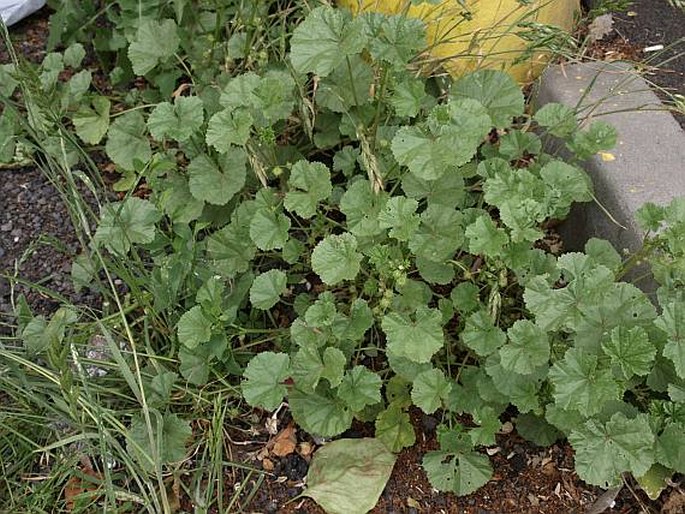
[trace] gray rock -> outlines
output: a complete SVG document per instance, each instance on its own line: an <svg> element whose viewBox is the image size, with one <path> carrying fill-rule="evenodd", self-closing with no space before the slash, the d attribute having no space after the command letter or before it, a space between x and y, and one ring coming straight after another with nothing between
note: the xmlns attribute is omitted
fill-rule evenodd
<svg viewBox="0 0 685 514"><path fill-rule="evenodd" d="M610 240L618 250L634 251L640 248L643 235L635 220L635 213L645 203L666 204L676 197L685 196L685 132L634 68L628 64L599 62L550 67L542 76L534 103L539 107L550 102L558 102L575 107L588 124L593 120L602 120L614 126L618 132L617 147L603 155L593 156L585 166L593 180L596 196L603 208L594 203L578 204L560 230L567 250L580 250L590 236ZM649 294L657 287L652 278L648 278L636 284ZM631 279L643 274L645 270L637 270L626 278Z"/></svg>

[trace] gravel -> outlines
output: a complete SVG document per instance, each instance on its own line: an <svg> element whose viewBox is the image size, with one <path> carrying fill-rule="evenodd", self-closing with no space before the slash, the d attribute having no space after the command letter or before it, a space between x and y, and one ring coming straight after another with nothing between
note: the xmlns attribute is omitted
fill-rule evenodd
<svg viewBox="0 0 685 514"><path fill-rule="evenodd" d="M89 291L75 292L71 280L71 262L80 250L80 245L72 226L68 211L58 192L39 170L23 168L15 170L0 170L0 273L6 277L0 278L0 322L11 314L10 297L12 283L14 283L15 295L24 294L35 314L49 314L58 308L60 302L26 284L38 284L63 296L72 303L96 306L99 300ZM24 283L19 283L7 277L16 277Z"/></svg>

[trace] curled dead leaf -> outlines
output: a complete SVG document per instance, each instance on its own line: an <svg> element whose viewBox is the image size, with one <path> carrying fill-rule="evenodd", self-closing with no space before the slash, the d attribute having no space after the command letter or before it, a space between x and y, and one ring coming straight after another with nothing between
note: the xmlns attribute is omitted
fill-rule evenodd
<svg viewBox="0 0 685 514"><path fill-rule="evenodd" d="M276 435L271 442L271 453L279 457L284 457L294 452L297 445L296 430L293 424L291 423Z"/></svg>
<svg viewBox="0 0 685 514"><path fill-rule="evenodd" d="M298 454L304 458L307 459L310 457L313 450L313 445L309 442L303 442L298 445L297 450Z"/></svg>
<svg viewBox="0 0 685 514"><path fill-rule="evenodd" d="M88 467L84 468L79 468L76 474L72 475L67 482L64 491L64 498L67 512L73 511L76 505L77 500L87 493L91 493L89 500L94 500L96 496L95 492L98 488L97 486L102 480L102 475L91 468Z"/></svg>

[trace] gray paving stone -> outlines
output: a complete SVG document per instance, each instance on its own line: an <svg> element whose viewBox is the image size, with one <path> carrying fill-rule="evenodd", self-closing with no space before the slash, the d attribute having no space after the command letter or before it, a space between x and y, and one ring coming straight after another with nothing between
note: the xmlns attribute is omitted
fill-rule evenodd
<svg viewBox="0 0 685 514"><path fill-rule="evenodd" d="M618 137L615 148L602 157L594 156L585 165L593 180L596 197L605 209L594 203L581 204L575 207L560 231L568 250L580 250L589 237L598 237L610 240L619 251L633 251L640 247L643 236L635 221L634 214L646 201L664 205L676 197L685 195L685 132L663 106L649 86L637 73L633 67L625 63L609 63L599 62L550 67L542 76L533 103L538 107L550 102L558 102L577 108L583 123L588 124L594 120L601 120L611 124L617 129ZM654 290L653 280L648 279L637 285L648 291Z"/></svg>

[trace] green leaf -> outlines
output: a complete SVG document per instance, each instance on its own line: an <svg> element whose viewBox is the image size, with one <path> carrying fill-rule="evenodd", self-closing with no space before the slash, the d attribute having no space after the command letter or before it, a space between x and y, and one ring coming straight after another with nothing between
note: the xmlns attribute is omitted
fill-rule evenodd
<svg viewBox="0 0 685 514"><path fill-rule="evenodd" d="M258 99L254 96L254 92L259 86L262 78L254 72L248 72L233 77L227 82L222 91L219 99L219 103L228 110L234 111L244 107L254 107Z"/></svg>
<svg viewBox="0 0 685 514"><path fill-rule="evenodd" d="M569 107L565 105L557 103L548 103L538 110L534 116L534 120L542 126L547 128L550 134L562 138L566 138L572 135L575 131L577 127L577 121L574 111Z"/></svg>
<svg viewBox="0 0 685 514"><path fill-rule="evenodd" d="M537 325L544 331L556 330L564 326L567 319L576 302L576 300L573 295L567 288L555 289L551 288L545 277L536 277L529 281L525 289L524 295L524 299L527 309L534 314Z"/></svg>
<svg viewBox="0 0 685 514"><path fill-rule="evenodd" d="M223 299L226 287L224 282L221 277L216 276L212 276L207 279L197 291L195 298L196 302L204 308L206 312L220 315L223 308Z"/></svg>
<svg viewBox="0 0 685 514"><path fill-rule="evenodd" d="M517 433L527 440L539 446L546 447L551 445L563 435L553 426L547 422L544 418L532 413L520 414L516 419L516 429Z"/></svg>
<svg viewBox="0 0 685 514"><path fill-rule="evenodd" d="M485 406L475 410L473 414L473 420L480 426L470 429L468 434L474 447L477 446L492 446L496 445L496 440L495 435L501 430L502 423L499 419L498 413L490 406Z"/></svg>
<svg viewBox="0 0 685 514"><path fill-rule="evenodd" d="M621 269L623 259L610 242L606 240L594 238L590 238L585 245L584 250L586 255L590 258L592 262L598 265L602 265L617 273Z"/></svg>
<svg viewBox="0 0 685 514"><path fill-rule="evenodd" d="M73 43L67 48L65 50L63 54L63 60L65 65L73 69L76 69L80 67L82 62L86 55L86 51L82 44L77 42L78 43Z"/></svg>
<svg viewBox="0 0 685 514"><path fill-rule="evenodd" d="M252 127L254 121L250 112L244 109L240 109L233 111L226 109L213 115L209 121L206 133L206 143L222 153L228 151L233 145L244 146L247 142L250 136Z"/></svg>
<svg viewBox="0 0 685 514"><path fill-rule="evenodd" d="M40 315L39 316L33 317L24 327L21 333L21 336L26 348L30 353L35 354L39 353L47 349L51 343L51 338L47 336L46 330L47 328L47 322L44 316Z"/></svg>
<svg viewBox="0 0 685 514"><path fill-rule="evenodd" d="M157 105L151 113L148 119L147 124L151 134L156 140L160 141L167 137L175 140L181 142L188 140L192 135L200 129L204 121L203 102L199 97L195 96L184 97L183 95L175 98L174 104L167 102L163 102Z"/></svg>
<svg viewBox="0 0 685 514"><path fill-rule="evenodd" d="M592 200L592 194L588 177L583 170L560 161L554 160L544 165L540 171L540 176L546 185L545 189L550 211L550 215L559 217L567 215L568 209L573 202L586 202Z"/></svg>
<svg viewBox="0 0 685 514"><path fill-rule="evenodd" d="M630 328L620 326L615 328L611 331L610 338L602 343L602 348L606 354L610 356L613 364L618 365L626 378L630 378L634 375L644 376L650 373L656 353L656 349L650 341L647 333L641 326Z"/></svg>
<svg viewBox="0 0 685 514"><path fill-rule="evenodd" d="M347 360L342 351L337 348L331 347L327 347L323 353L323 368L321 372L321 378L327 379L331 387L338 387L343 379L344 371Z"/></svg>
<svg viewBox="0 0 685 514"><path fill-rule="evenodd" d="M373 326L374 322L373 312L365 300L357 299L352 302L350 309L349 316L347 325L339 338L355 342L361 341L364 337L367 330Z"/></svg>
<svg viewBox="0 0 685 514"><path fill-rule="evenodd" d="M546 333L531 321L527 320L519 320L507 331L508 343L499 349L502 368L521 374L528 374L532 373L541 366L547 363L550 356L550 346Z"/></svg>
<svg viewBox="0 0 685 514"><path fill-rule="evenodd" d="M67 96L62 98L62 103L65 108L68 108L68 104L80 104L83 100L84 95L87 93L90 87L92 79L92 73L88 70L82 70L70 77L68 84L68 92Z"/></svg>
<svg viewBox="0 0 685 514"><path fill-rule="evenodd" d="M395 67L404 71L405 67L418 53L426 48L425 26L422 20L407 16L394 16L368 11L361 14L369 40L367 47L374 60L388 63Z"/></svg>
<svg viewBox="0 0 685 514"><path fill-rule="evenodd" d="M361 365L359 365L346 372L337 390L337 395L352 411L357 412L361 411L364 407L381 402L381 380L380 376Z"/></svg>
<svg viewBox="0 0 685 514"><path fill-rule="evenodd" d="M164 19L160 21L149 19L144 19L140 24L134 41L129 45L128 56L134 72L138 75L145 75L153 69L161 62L165 61L175 53L180 43L175 22L169 19Z"/></svg>
<svg viewBox="0 0 685 514"><path fill-rule="evenodd" d="M43 316L38 316L31 319L24 327L21 332L23 341L30 353L37 354L50 348L61 345L65 335L66 328L71 324L75 323L78 319L76 312L69 308L65 307L60 307L52 316L48 323Z"/></svg>
<svg viewBox="0 0 685 514"><path fill-rule="evenodd" d="M491 316L484 308L468 316L464 329L461 334L461 338L464 344L475 352L480 356L486 356L494 352L506 342L506 336L503 330L495 326Z"/></svg>
<svg viewBox="0 0 685 514"><path fill-rule="evenodd" d="M11 97L19 83L14 77L13 74L15 70L15 67L13 63L7 64L0 64L0 96Z"/></svg>
<svg viewBox="0 0 685 514"><path fill-rule="evenodd" d="M353 413L340 399L332 397L328 394L322 394L317 392L309 393L295 389L290 392L288 399L293 417L298 425L309 434L325 437L333 437L342 433L352 425Z"/></svg>
<svg viewBox="0 0 685 514"><path fill-rule="evenodd" d="M43 92L47 93L51 93L57 84L60 74L64 69L62 54L52 52L45 55L41 64L41 71L38 77L42 88Z"/></svg>
<svg viewBox="0 0 685 514"><path fill-rule="evenodd" d="M253 113L257 121L259 126L267 126L272 124L279 120L284 120L289 117L295 104L295 99L293 93L295 86L295 82L288 72L277 70L270 70L263 74L259 83L253 91L252 96Z"/></svg>
<svg viewBox="0 0 685 514"><path fill-rule="evenodd" d="M200 305L196 305L183 314L179 320L177 327L177 335L180 342L188 348L192 349L203 343L207 342L211 338L212 332L212 320L207 318L204 314Z"/></svg>
<svg viewBox="0 0 685 514"><path fill-rule="evenodd" d="M528 156L535 156L541 153L542 148L542 144L539 136L531 132L526 132L515 130L506 133L500 136L498 150L499 154L509 161L513 161Z"/></svg>
<svg viewBox="0 0 685 514"><path fill-rule="evenodd" d="M487 483L492 476L492 469L489 459L484 455L470 451L456 453L440 451L430 451L425 454L422 463L430 483L433 487L441 491L454 493L459 496L467 495L472 493Z"/></svg>
<svg viewBox="0 0 685 514"><path fill-rule="evenodd" d="M543 237L543 233L538 226L538 222L545 218L545 210L544 205L540 202L531 198L526 199L521 199L517 202L510 200L498 206L500 210L500 217L502 221L510 230L510 238L512 242L533 242Z"/></svg>
<svg viewBox="0 0 685 514"><path fill-rule="evenodd" d="M379 194L374 193L368 180L358 180L350 185L340 199L340 209L346 217L348 230L357 237L373 236L383 231L378 221L378 217L383 209L388 199L388 195L383 190Z"/></svg>
<svg viewBox="0 0 685 514"><path fill-rule="evenodd" d="M427 305L432 301L433 294L428 285L420 281L409 279L405 279L402 285L397 284L396 288L400 294L399 296L394 296L391 306L395 310L403 312L409 311L414 312L418 307Z"/></svg>
<svg viewBox="0 0 685 514"><path fill-rule="evenodd" d="M685 433L685 423L678 423L670 422L664 429L657 439L656 450L657 461L665 465L679 473L685 473L685 445L683 445L683 436Z"/></svg>
<svg viewBox="0 0 685 514"><path fill-rule="evenodd" d="M297 213L301 217L307 219L315 215L318 203L328 198L332 191L332 186L330 178L330 173L326 165L316 162L312 163L302 160L294 164L292 168L288 183L290 190L286 195L284 201L284 206L288 211Z"/></svg>
<svg viewBox="0 0 685 514"><path fill-rule="evenodd" d="M244 378L241 387L243 395L247 403L253 407L259 407L269 411L275 410L280 404L287 392L284 382L291 375L290 360L287 354L270 352L263 352L256 355L250 360L243 374Z"/></svg>
<svg viewBox="0 0 685 514"><path fill-rule="evenodd" d="M673 362L677 373L680 378L685 378L685 302L672 302L663 307L663 313L653 322L656 326L667 334L668 340L663 350L663 355Z"/></svg>
<svg viewBox="0 0 685 514"><path fill-rule="evenodd" d="M478 385L479 394L486 400L491 396L491 401L505 399L517 407L519 411L523 413L539 409L539 401L537 393L540 388L541 383L547 372L547 367L542 367L531 374L523 375L506 370L501 364L499 353L493 353L486 359L485 370L490 380L482 380ZM500 393L501 398L493 397L491 389L493 385L495 390Z"/></svg>
<svg viewBox="0 0 685 514"><path fill-rule="evenodd" d="M265 251L283 248L288 238L288 231L291 225L290 219L284 213L261 209L257 211L251 221L249 227L249 233L251 238L258 248Z"/></svg>
<svg viewBox="0 0 685 514"><path fill-rule="evenodd" d="M444 206L453 208L461 205L465 198L464 178L458 173L447 173L437 180L433 181L427 181L419 178L415 175L411 173L406 173L402 179L402 189L408 197L418 200L426 198L429 205L434 205L439 204Z"/></svg>
<svg viewBox="0 0 685 514"><path fill-rule="evenodd" d="M444 400L446 400L450 392L452 385L445 376L442 370L436 369L431 369L422 372L417 375L413 382L411 396L413 403L427 414L431 414L441 407Z"/></svg>
<svg viewBox="0 0 685 514"><path fill-rule="evenodd" d="M416 212L418 208L418 202L413 199L409 199L403 196L396 196L389 199L385 206L384 210L379 213L378 220L379 226L384 229L390 228L389 235L394 238L400 241L406 241L410 239L419 227L420 219Z"/></svg>
<svg viewBox="0 0 685 514"><path fill-rule="evenodd" d="M422 279L423 278L427 283L444 285L449 284L454 280L455 274L454 266L448 262L437 262L427 259L422 256L416 256L416 266Z"/></svg>
<svg viewBox="0 0 685 514"><path fill-rule="evenodd" d="M308 308L305 314L305 320L309 326L316 327L329 327L339 320L339 315L335 303L335 297L330 291L324 291L317 299L315 303Z"/></svg>
<svg viewBox="0 0 685 514"><path fill-rule="evenodd" d="M332 169L343 173L347 177L351 177L355 172L357 165L357 161L360 156L360 149L347 145L336 152L333 158L333 164Z"/></svg>
<svg viewBox="0 0 685 514"><path fill-rule="evenodd" d="M299 350L294 355L292 361L292 377L297 388L303 391L309 392L313 392L319 383L324 367L318 347L313 345L301 345Z"/></svg>
<svg viewBox="0 0 685 514"><path fill-rule="evenodd" d="M274 306L279 301L280 297L287 289L287 275L282 271L273 269L257 276L254 281L250 289L250 301L255 308L267 310Z"/></svg>
<svg viewBox="0 0 685 514"><path fill-rule="evenodd" d="M249 225L255 211L255 202L243 202L234 212L231 223L213 234L207 238L207 254L214 267L228 278L233 277L237 274L247 271L256 253L257 249L250 238Z"/></svg>
<svg viewBox="0 0 685 514"><path fill-rule="evenodd" d="M216 161L205 154L200 154L192 159L187 169L189 177L189 190L193 197L204 202L216 205L225 205L245 186L246 176L246 154L241 148L232 147L224 154L219 156Z"/></svg>
<svg viewBox="0 0 685 514"><path fill-rule="evenodd" d="M117 117L109 127L108 132L108 137L105 149L107 154L115 164L126 170L131 170L135 169L134 162L136 160L146 163L151 159L151 151L150 144L146 136L146 125L142 115L139 111L132 111Z"/></svg>
<svg viewBox="0 0 685 514"><path fill-rule="evenodd" d="M509 239L505 231L501 228L497 227L489 215L485 214L479 216L476 220L466 228L465 234L469 242L469 252L476 255L481 254L490 257L497 257L502 255L503 247L508 243Z"/></svg>
<svg viewBox="0 0 685 514"><path fill-rule="evenodd" d="M509 74L499 71L483 69L466 75L453 84L450 92L451 98L470 98L478 101L486 108L494 126L501 128L510 127L513 118L522 115L524 111L524 98L519 86Z"/></svg>
<svg viewBox="0 0 685 514"><path fill-rule="evenodd" d="M95 242L104 246L112 252L124 255L128 252L132 244L142 244L151 243L154 239L156 230L154 225L160 218L160 214L151 202L134 197L129 197L122 201L105 204L102 209L100 222L94 236Z"/></svg>
<svg viewBox="0 0 685 514"><path fill-rule="evenodd" d="M651 500L657 500L662 492L668 487L668 483L672 478L674 473L673 470L659 464L654 464L644 475L636 477L635 478L639 485Z"/></svg>
<svg viewBox="0 0 685 514"><path fill-rule="evenodd" d="M413 446L416 441L414 429L408 414L402 410L401 406L394 402L389 405L387 409L380 413L376 419L375 424L375 435L391 452L399 452L401 449Z"/></svg>
<svg viewBox="0 0 685 514"><path fill-rule="evenodd" d="M546 406L545 411L545 419L562 433L567 434L574 430L578 430L587 419L575 410L566 410L562 408L557 404L551 403Z"/></svg>
<svg viewBox="0 0 685 514"><path fill-rule="evenodd" d="M597 355L588 353L579 348L571 348L565 352L564 359L554 364L549 373L549 377L554 387L554 397L556 401L562 408L578 410L582 415L591 416L599 413L606 402L619 399L621 391L619 385L615 382L610 367L599 364Z"/></svg>
<svg viewBox="0 0 685 514"><path fill-rule="evenodd" d="M377 194L373 192L371 185L368 180L357 180L351 184L343 195L340 200L340 209L345 214L347 223L348 230L354 235L358 237L372 236L378 234L383 230L377 220L386 203L389 196L383 191Z"/></svg>
<svg viewBox="0 0 685 514"><path fill-rule="evenodd" d="M357 240L352 234L346 233L338 235L329 235L317 244L312 253L311 258L312 269L318 274L322 281L328 285L334 285L345 280L353 280L357 275L360 269L361 255L357 251Z"/></svg>
<svg viewBox="0 0 685 514"><path fill-rule="evenodd" d="M468 282L461 282L450 292L450 299L458 312L462 314L468 314L478 309L480 305L479 290L475 284Z"/></svg>
<svg viewBox="0 0 685 514"><path fill-rule="evenodd" d="M141 465L148 471L153 471L156 467L157 463L164 464L179 462L185 458L186 452L185 445L192 435L190 423L181 419L175 414L169 413L161 414L156 411L152 411L150 416L152 428L151 435L144 419L141 414L133 418L127 436L127 448L129 453L133 454ZM155 448L150 443L154 440Z"/></svg>
<svg viewBox="0 0 685 514"><path fill-rule="evenodd" d="M178 378L177 373L160 370L149 382L150 383L144 382L147 396L148 405L154 408L161 408L166 407L169 403L173 388Z"/></svg>
<svg viewBox="0 0 685 514"><path fill-rule="evenodd" d="M315 453L306 478L307 486L303 494L312 498L329 514L365 514L376 505L392 471L396 458L379 440L370 438L360 439L341 439L327 444Z"/></svg>
<svg viewBox="0 0 685 514"><path fill-rule="evenodd" d="M330 75L320 81L316 90L316 101L317 105L335 112L345 113L352 107L363 105L371 101L371 93L374 80L374 70L365 59L358 55L347 57L345 65L335 69Z"/></svg>
<svg viewBox="0 0 685 514"><path fill-rule="evenodd" d="M443 347L444 337L441 324L442 320L440 311L436 309L431 309L422 306L418 308L413 316L392 312L385 315L382 321L382 328L386 335L388 351L396 356L406 358L417 363L426 363L430 361L431 357Z"/></svg>
<svg viewBox="0 0 685 514"><path fill-rule="evenodd" d="M453 257L464 241L463 228L463 217L461 213L452 208L441 205L432 204L420 215L421 223L419 228L409 240L409 247L416 255L431 261L443 263Z"/></svg>
<svg viewBox="0 0 685 514"><path fill-rule="evenodd" d="M418 114L427 97L425 90L425 80L410 77L403 77L400 81L392 86L390 95L388 99L389 104L393 107L397 116L404 117L413 117Z"/></svg>
<svg viewBox="0 0 685 514"><path fill-rule="evenodd" d="M391 146L394 157L400 164L405 166L419 179L430 181L436 180L440 178L455 165L450 152L453 141L447 137L441 139L431 135L428 131L417 126L406 126L399 129L393 138Z"/></svg>
<svg viewBox="0 0 685 514"><path fill-rule="evenodd" d="M636 476L644 475L654 463L654 437L646 415L640 414L633 419L628 419L623 413L615 413L609 421L603 424L593 419L589 420L580 428L570 433L568 439L575 451L575 466L578 476L589 484L607 488L621 483L621 474L630 471Z"/></svg>
<svg viewBox="0 0 685 514"><path fill-rule="evenodd" d="M327 76L336 69L344 65L346 57L361 52L365 43L365 38L363 34L363 24L358 18L353 19L349 12L328 6L322 6L312 10L302 23L297 26L290 41L291 49L291 61L295 70L300 73L313 73L322 77Z"/></svg>
<svg viewBox="0 0 685 514"><path fill-rule="evenodd" d="M666 208L661 205L657 205L651 202L647 202L638 209L635 218L640 228L645 231L655 232L658 231L664 221L666 213Z"/></svg>
<svg viewBox="0 0 685 514"><path fill-rule="evenodd" d="M4 112L0 117L0 163L11 163L15 158L16 145L18 133L20 129L17 125L16 119L17 115L13 112L6 108Z"/></svg>
<svg viewBox="0 0 685 514"><path fill-rule="evenodd" d="M192 196L187 179L178 173L169 172L163 181L158 201L158 205L169 217L173 223L186 224L199 218L204 207L204 202Z"/></svg>
<svg viewBox="0 0 685 514"><path fill-rule="evenodd" d="M449 123L447 127L440 115L436 120L431 112L428 122L432 132L439 135L439 139L450 149L449 156L455 166L461 167L470 162L492 128L493 123L486 107L479 101L467 98L450 99L448 106ZM434 111L441 108L438 106Z"/></svg>
<svg viewBox="0 0 685 514"><path fill-rule="evenodd" d="M308 347L319 348L327 344L332 337L329 330L323 331L315 327L309 325L299 317L292 322L290 329L290 336L291 340L301 347Z"/></svg>
<svg viewBox="0 0 685 514"><path fill-rule="evenodd" d="M178 354L180 363L179 367L179 371L181 374L189 383L200 386L205 384L209 377L209 373L208 358L203 355L199 355L190 351L184 347L181 347Z"/></svg>
<svg viewBox="0 0 685 514"><path fill-rule="evenodd" d="M293 238L289 238L286 242L282 250L281 255L283 260L289 264L292 265L298 262L301 258L306 249L304 243L297 239Z"/></svg>
<svg viewBox="0 0 685 514"><path fill-rule="evenodd" d="M580 159L587 159L602 150L609 150L615 146L617 138L617 133L615 128L607 123L602 121L594 121L586 131L579 131L575 133L573 139L568 145L576 154Z"/></svg>
<svg viewBox="0 0 685 514"><path fill-rule="evenodd" d="M77 134L80 139L86 143L93 145L98 144L107 132L110 124L110 101L106 97L96 96L91 100L92 109L86 106L81 106L72 119Z"/></svg>

